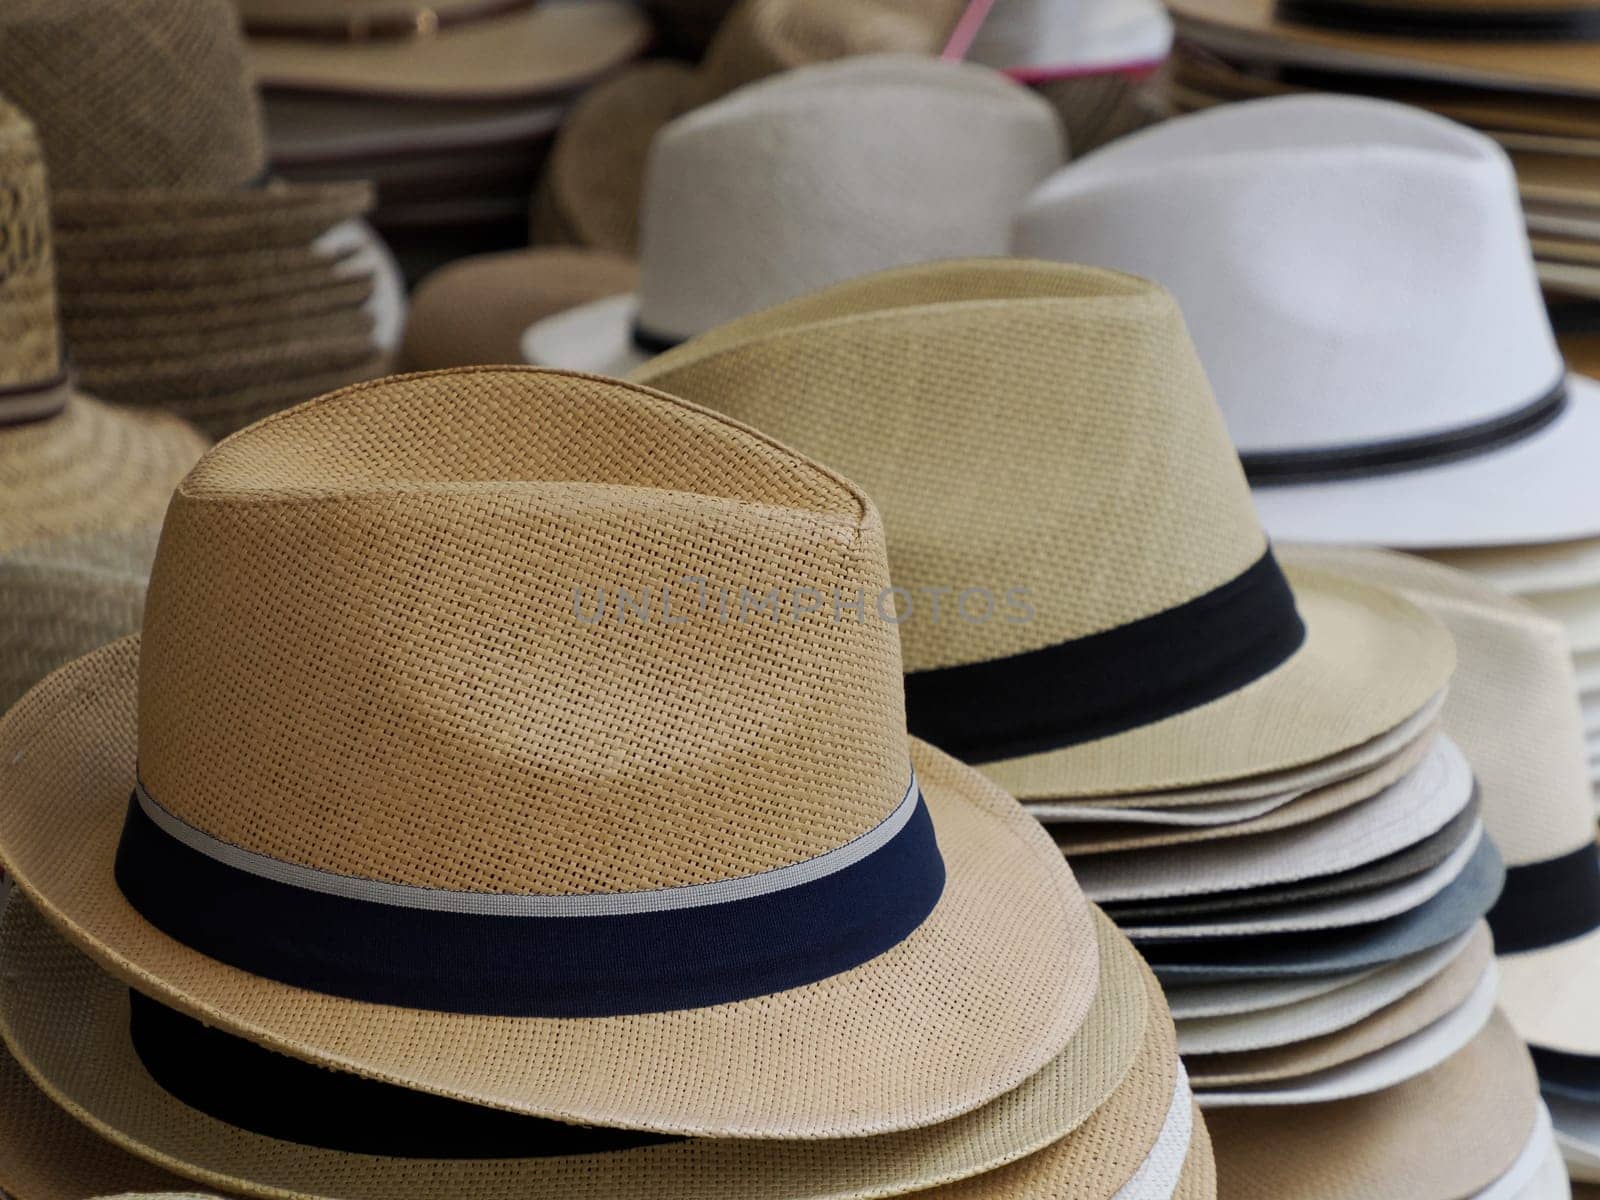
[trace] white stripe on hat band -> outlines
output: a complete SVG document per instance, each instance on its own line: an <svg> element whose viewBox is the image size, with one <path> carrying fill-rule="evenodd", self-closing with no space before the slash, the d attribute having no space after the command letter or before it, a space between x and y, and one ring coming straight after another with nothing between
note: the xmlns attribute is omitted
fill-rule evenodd
<svg viewBox="0 0 1600 1200"><path fill-rule="evenodd" d="M922 800L914 771L902 799L884 821L853 840L811 859L751 875L684 886L642 891L580 895L496 894L420 887L339 874L272 858L225 842L191 826L164 809L139 782L134 793L143 812L165 833L193 850L226 866L297 888L344 898L397 907L490 916L539 917L595 917L669 911L750 899L810 883L858 863L883 847L904 829Z"/></svg>

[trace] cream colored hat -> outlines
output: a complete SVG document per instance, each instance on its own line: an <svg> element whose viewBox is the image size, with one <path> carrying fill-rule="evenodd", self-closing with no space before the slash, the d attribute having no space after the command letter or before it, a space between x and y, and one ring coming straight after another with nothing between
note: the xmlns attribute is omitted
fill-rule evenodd
<svg viewBox="0 0 1600 1200"><path fill-rule="evenodd" d="M883 507L897 592L883 603L900 621L912 728L982 768L1014 794L1031 799L1183 787L1308 764L1368 742L1414 715L1444 686L1454 658L1444 628L1395 595L1306 571L1285 582L1258 526L1243 478L1173 300L1156 286L1117 273L1034 262L965 261L906 268L835 287L723 327L645 365L637 377L727 412L815 455L860 483Z"/></svg>
<svg viewBox="0 0 1600 1200"><path fill-rule="evenodd" d="M6 918L3 938L15 981L0 994L0 1027L37 1087L100 1135L132 1153L211 1186L260 1194L359 1197L552 1195L691 1200L731 1188L751 1198L886 1196L940 1187L1029 1157L1061 1157L1077 1138L1109 1140L1136 1165L1153 1147L1180 1081L1169 1019L1151 974L1107 920L1098 919L1103 988L1089 1019L1067 1053L1013 1092L963 1118L925 1129L843 1140L676 1139L556 1126L327 1073L220 1034L127 990L74 950L24 904ZM1101 1109L1122 1114L1121 1126L1109 1126Z"/></svg>
<svg viewBox="0 0 1600 1200"><path fill-rule="evenodd" d="M655 352L727 321L823 285L882 268L937 258L1004 253L1011 219L1026 192L1062 161L1060 128L1047 106L1018 86L983 68L905 57L869 57L816 66L752 86L672 122L653 143L643 202L639 292L589 304L531 325L523 341L523 357L541 365L621 375ZM939 204L907 203L907 197L939 196Z"/></svg>
<svg viewBox="0 0 1600 1200"><path fill-rule="evenodd" d="M46 916L119 978L214 1026L300 1058L425 1092L560 1120L678 1133L769 1138L865 1136L946 1121L1011 1090L1063 1051L1095 996L1095 940L1086 902L1045 833L991 782L906 735L895 626L831 613L751 614L756 597L877 594L889 585L880 518L860 492L831 473L730 421L639 387L523 368L402 376L330 395L229 438L185 479L166 518L140 641L120 641L55 673L0 720L0 858Z"/></svg>
<svg viewBox="0 0 1600 1200"><path fill-rule="evenodd" d="M204 450L204 438L181 421L168 415L113 408L80 393L67 371L62 354L50 220L42 158L32 128L16 109L0 103L0 556L39 540L105 529L124 529L159 521L174 486ZM8 654L5 666L31 670ZM7 618L18 611L6 605Z"/></svg>

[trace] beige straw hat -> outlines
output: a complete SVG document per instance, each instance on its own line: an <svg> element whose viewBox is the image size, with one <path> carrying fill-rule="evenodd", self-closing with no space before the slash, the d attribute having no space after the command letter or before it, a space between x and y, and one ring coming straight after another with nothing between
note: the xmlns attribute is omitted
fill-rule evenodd
<svg viewBox="0 0 1600 1200"><path fill-rule="evenodd" d="M824 611L750 616L756 597L873 596L889 585L880 517L853 485L728 420L635 386L524 368L404 376L345 390L265 421L218 446L183 483L166 518L140 645L121 641L56 672L0 720L0 857L44 914L116 975L180 1010L284 1053L414 1089L561 1120L695 1134L764 1137L857 1136L930 1125L988 1103L1058 1056L1095 996L1095 942L1087 904L1044 831L984 777L906 736L895 626ZM706 579L705 603L686 619L695 576Z"/></svg>
<svg viewBox="0 0 1600 1200"><path fill-rule="evenodd" d="M1378 737L1420 711L1446 682L1454 656L1444 627L1395 595L1308 570L1284 582L1259 528L1241 471L1173 300L1157 286L1118 273L1036 261L930 263L845 283L722 327L648 363L636 377L743 419L856 479L884 510L897 593L886 608L900 621L912 729L971 761L1015 794L1032 799L1176 788L1310 764Z"/></svg>
<svg viewBox="0 0 1600 1200"><path fill-rule="evenodd" d="M100 529L130 528L159 520L174 486L205 448L201 436L174 416L111 408L77 391L63 363L43 162L31 126L16 110L0 102L0 554L41 539Z"/></svg>
<svg viewBox="0 0 1600 1200"><path fill-rule="evenodd" d="M335 1106L347 1089L328 1092L323 1073L219 1036L138 998L69 945L24 903L14 902L0 937L13 970L0 995L0 1026L28 1073L53 1100L115 1145L197 1181L232 1191L304 1197L552 1196L695 1200L731 1188L748 1199L901 1195L988 1172L1033 1154L1049 1157L1109 1104L1128 1118L1110 1133L1130 1154L1148 1150L1173 1092L1176 1057L1169 1019L1153 977L1107 919L1098 918L1103 991L1085 1028L1063 1056L1014 1091L964 1117L922 1130L843 1140L654 1139L637 1146L602 1131L610 1144L541 1157L515 1154L518 1129L525 1147L553 1136L540 1122L516 1117L500 1131L499 1146L481 1145L452 1159L428 1159L415 1142L428 1139L426 1115L463 1126L504 1118L502 1113L417 1109L418 1098L381 1089L352 1093L411 1133L405 1153L339 1151L328 1146L375 1122L342 1120ZM207 1090L207 1082L226 1093L260 1085L282 1098L293 1079L303 1084L301 1117L288 1122ZM214 1076L183 1060L197 1040L211 1043Z"/></svg>
<svg viewBox="0 0 1600 1200"><path fill-rule="evenodd" d="M614 0L435 0L424 8L398 0L236 0L249 38L249 65L261 85L272 89L388 96L400 98L499 99L557 93L583 84L635 57L649 40L649 22L635 6Z"/></svg>
<svg viewBox="0 0 1600 1200"><path fill-rule="evenodd" d="M1305 1107L1238 1109L1208 1112L1207 1119L1217 1160L1220 1193L1234 1200L1417 1200L1462 1200L1486 1188L1511 1166L1535 1125L1538 1101L1537 1081L1526 1051L1504 1018L1497 1017L1464 1049L1433 1070L1395 1088L1351 1100Z"/></svg>
<svg viewBox="0 0 1600 1200"><path fill-rule="evenodd" d="M534 242L574 243L623 254L637 253L638 218L643 198L647 152L654 135L672 119L747 84L803 66L855 56L891 53L931 56L939 53L965 6L960 0L742 0L721 24L699 70L666 61L635 65L584 94L558 135L535 203L533 229Z"/></svg>

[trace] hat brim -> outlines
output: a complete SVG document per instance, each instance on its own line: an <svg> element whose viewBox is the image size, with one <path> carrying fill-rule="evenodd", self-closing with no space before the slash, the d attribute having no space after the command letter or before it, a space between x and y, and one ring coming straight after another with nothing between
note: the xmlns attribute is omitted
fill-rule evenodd
<svg viewBox="0 0 1600 1200"><path fill-rule="evenodd" d="M1268 1049L1316 1038L1352 1026L1416 990L1462 956L1470 946L1480 947L1484 955L1492 954L1492 941L1486 925L1480 923L1472 931L1440 946L1366 974L1341 987L1283 1005L1253 1011L1177 1021L1180 1051L1185 1055L1216 1055Z"/></svg>
<svg viewBox="0 0 1600 1200"><path fill-rule="evenodd" d="M524 362L523 338L529 326L578 306L632 290L637 281L637 269L630 260L607 252L553 247L538 247L458 260L429 275L414 292L402 358L404 370L432 370L451 366Z"/></svg>
<svg viewBox="0 0 1600 1200"><path fill-rule="evenodd" d="M1189 985L1253 979L1323 976L1378 966L1430 949L1465 933L1491 909L1503 886L1505 868L1491 839L1482 838L1465 870L1439 893L1410 912L1358 928L1278 935L1202 939L1194 942L1150 943L1141 949L1165 984Z"/></svg>
<svg viewBox="0 0 1600 1200"><path fill-rule="evenodd" d="M1314 1196L1322 1200L1358 1200L1401 1194L1412 1200L1453 1200L1476 1195L1510 1170L1537 1129L1538 1085L1527 1053L1503 1017L1496 1016L1464 1049L1435 1069L1388 1091L1316 1109L1267 1108L1212 1111L1206 1117L1217 1159L1220 1191L1232 1200L1270 1200Z"/></svg>
<svg viewBox="0 0 1600 1200"><path fill-rule="evenodd" d="M1276 14L1274 0L1177 0L1169 6L1181 38L1189 38L1208 48L1245 59L1391 77L1550 92L1593 98L1600 97L1600 46L1580 41L1541 41L1524 44L1469 39L1396 37L1332 30L1280 20Z"/></svg>
<svg viewBox="0 0 1600 1200"><path fill-rule="evenodd" d="M1306 633L1304 643L1284 664L1233 693L1174 716L1126 732L1053 751L983 764L983 772L1018 798L1037 799L1183 788L1312 765L1381 737L1417 714L1444 689L1454 665L1453 644L1443 625L1396 595L1323 572L1286 567Z"/></svg>
<svg viewBox="0 0 1600 1200"><path fill-rule="evenodd" d="M120 978L171 1007L290 1056L416 1090L559 1120L700 1136L802 1138L865 1136L945 1122L1012 1090L1059 1054L1082 1024L1095 996L1098 958L1092 910L1042 828L978 773L923 744L912 742L912 758L946 863L945 891L927 920L894 948L852 970L783 993L693 1010L586 1019L510 1018L408 1010L300 990L223 965L167 937L143 919L116 888L113 863L135 774L138 639L128 638L75 661L37 686L0 721L0 856L28 898L63 932Z"/></svg>
<svg viewBox="0 0 1600 1200"><path fill-rule="evenodd" d="M1388 964L1301 978L1262 978L1206 984L1190 984L1166 987L1169 1006L1180 1025L1190 1020L1258 1013L1323 996L1368 977Z"/></svg>
<svg viewBox="0 0 1600 1200"><path fill-rule="evenodd" d="M1600 583L1566 590L1529 593L1522 598L1544 614L1562 625L1570 645L1575 653L1593 653L1600 650Z"/></svg>
<svg viewBox="0 0 1600 1200"><path fill-rule="evenodd" d="M1562 542L1512 546L1430 551L1425 557L1484 578L1505 592L1526 597L1539 593L1568 591L1600 584L1600 537Z"/></svg>
<svg viewBox="0 0 1600 1200"><path fill-rule="evenodd" d="M607 297L554 314L531 324L523 334L520 345L522 361L537 366L574 370L592 374L621 377L648 361L651 356L637 346L633 339L633 327L637 312L637 295L630 293Z"/></svg>
<svg viewBox="0 0 1600 1200"><path fill-rule="evenodd" d="M1323 543L1379 544L1398 549L1439 549L1563 541L1600 536L1600 473L1594 470L1592 447L1600 443L1600 381L1569 375L1569 402L1559 417L1534 434L1501 449L1435 467L1344 481L1254 488L1253 497L1265 528L1276 539Z"/></svg>
<svg viewBox="0 0 1600 1200"><path fill-rule="evenodd" d="M207 1184L236 1191L355 1200L401 1200L446 1194L486 1199L552 1195L615 1200L698 1200L737 1179L742 1200L795 1200L905 1194L980 1175L1048 1148L1074 1132L1122 1086L1136 1064L1173 1052L1154 978L1108 919L1098 917L1102 994L1084 1027L1063 1054L1008 1095L964 1117L930 1129L857 1139L793 1141L705 1139L586 1155L487 1160L382 1158L294 1144L234 1127L188 1106L163 1090L143 1066L129 1036L128 989L75 949L23 902L0 921L8 977L0 987L0 1031L23 1067L49 1095L105 1138L156 1164Z"/></svg>
<svg viewBox="0 0 1600 1200"><path fill-rule="evenodd" d="M1196 1091L1203 1111L1221 1108L1321 1104L1370 1094L1397 1086L1440 1065L1471 1042L1495 1014L1495 977L1492 969L1483 973L1465 1001L1421 1030L1362 1057L1311 1073L1276 1082L1240 1085Z"/></svg>
<svg viewBox="0 0 1600 1200"><path fill-rule="evenodd" d="M0 552L35 540L98 529L160 522L175 487L206 449L207 442L194 428L163 412L113 407L78 393L70 393L62 413L37 423L8 430L4 439L7 454L4 494L17 496L16 502L0 505Z"/></svg>
<svg viewBox="0 0 1600 1200"><path fill-rule="evenodd" d="M1600 928L1576 938L1547 948L1500 956L1501 1004L1520 1036L1534 1045L1564 1053L1600 1057L1600 1021L1596 1021L1596 997L1600 995Z"/></svg>
<svg viewBox="0 0 1600 1200"><path fill-rule="evenodd" d="M251 37L247 54L252 72L263 87L401 97L498 98L540 95L560 91L593 79L631 59L644 48L650 33L648 20L634 6L610 0L549 0L506 15L452 27L433 37L375 39L354 43L339 39Z"/></svg>

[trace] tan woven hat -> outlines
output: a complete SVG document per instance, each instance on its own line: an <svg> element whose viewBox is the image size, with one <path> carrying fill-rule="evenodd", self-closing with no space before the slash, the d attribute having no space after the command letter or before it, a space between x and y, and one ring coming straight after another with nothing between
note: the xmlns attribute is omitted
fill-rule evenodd
<svg viewBox="0 0 1600 1200"><path fill-rule="evenodd" d="M236 0L249 38L249 65L262 86L275 89L390 96L401 98L500 99L557 93L580 85L636 56L649 39L649 22L635 6L612 0L436 0L424 8L398 0Z"/></svg>
<svg viewBox="0 0 1600 1200"><path fill-rule="evenodd" d="M1308 571L1285 583L1256 520L1239 466L1173 300L1155 285L1113 272L1028 261L967 261L903 268L834 287L720 328L648 363L636 377L738 416L858 480L885 512L906 668L911 725L1027 799L1174 788L1309 764L1377 737L1417 713L1445 683L1454 657L1444 628L1397 596Z"/></svg>
<svg viewBox="0 0 1600 1200"><path fill-rule="evenodd" d="M0 102L0 554L40 539L106 528L127 528L159 520L174 486L204 450L204 440L183 422L164 414L132 412L107 406L76 391L63 362L43 161L32 128L17 110Z"/></svg>
<svg viewBox="0 0 1600 1200"><path fill-rule="evenodd" d="M862 1136L945 1121L1007 1092L1061 1053L1095 996L1095 944L1087 904L1043 830L986 779L905 735L899 646L893 624L807 608L812 589L848 604L889 586L880 518L853 485L727 420L635 386L525 368L400 376L324 397L228 439L190 473L168 511L139 646L125 640L56 672L0 721L0 854L31 901L115 974L179 1009L277 1050L388 1082L528 1114L669 1132L762 1137Z"/></svg>
<svg viewBox="0 0 1600 1200"><path fill-rule="evenodd" d="M670 121L743 85L803 66L860 55L898 53L930 56L939 53L965 5L958 0L742 0L722 22L699 70L668 61L641 64L590 90L578 103L557 138L535 202L533 232L535 242L568 242L628 255L638 252L638 220L644 194L647 152L655 133Z"/></svg>
<svg viewBox="0 0 1600 1200"><path fill-rule="evenodd" d="M1174 1088L1176 1057L1170 1022L1154 979L1107 919L1098 918L1104 990L1080 1035L1064 1056L1009 1094L963 1118L925 1129L843 1140L662 1139L590 1130L563 1153L527 1154L560 1133L546 1122L463 1106L323 1072L219 1034L137 995L105 974L19 901L6 919L3 938L12 972L0 998L0 1027L39 1088L107 1140L184 1176L233 1191L312 1197L567 1196L693 1200L730 1189L749 1198L885 1196L919 1192L1037 1154L1057 1155L1060 1141L1095 1136L1099 1110L1111 1106L1125 1118L1117 1127L1097 1127L1136 1162L1155 1140ZM435 1159L428 1151L447 1144L457 1153ZM280 1111L293 1096L299 1111Z"/></svg>

